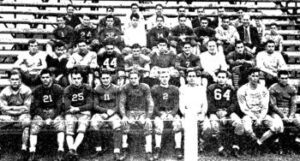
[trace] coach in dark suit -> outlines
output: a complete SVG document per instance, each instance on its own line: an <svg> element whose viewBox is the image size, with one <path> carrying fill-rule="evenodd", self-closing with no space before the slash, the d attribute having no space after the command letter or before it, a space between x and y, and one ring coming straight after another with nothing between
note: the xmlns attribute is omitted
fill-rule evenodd
<svg viewBox="0 0 300 161"><path fill-rule="evenodd" d="M259 35L257 30L256 27L250 25L250 16L248 15L244 15L242 19L243 25L242 25L238 27L237 26L237 30L240 36L241 41L243 41L245 45L251 49L251 53L254 54L257 52L257 47L259 47L260 43Z"/></svg>

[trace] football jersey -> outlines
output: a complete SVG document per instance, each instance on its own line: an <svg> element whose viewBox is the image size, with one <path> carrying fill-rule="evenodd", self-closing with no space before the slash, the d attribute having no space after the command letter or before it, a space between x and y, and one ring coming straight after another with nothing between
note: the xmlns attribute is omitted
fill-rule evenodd
<svg viewBox="0 0 300 161"><path fill-rule="evenodd" d="M97 60L98 66L99 66L101 70L108 70L106 69L110 68L117 70L125 68L124 67L124 60L123 56L115 52L114 52L111 54L107 54L107 52L105 52L103 53L99 55L98 54Z"/></svg>
<svg viewBox="0 0 300 161"><path fill-rule="evenodd" d="M120 92L120 88L117 86L113 84L112 84L107 88L103 87L105 86L99 85L95 88L94 103L95 104L94 107L96 111L102 113L107 112L107 109L110 109L116 111L118 110L119 96Z"/></svg>
<svg viewBox="0 0 300 161"><path fill-rule="evenodd" d="M297 91L295 87L291 85L283 86L278 83L275 83L277 84L273 84L269 89L270 93L270 102L271 106L277 106L282 113L283 114L286 116L287 116L291 113L292 107L291 101L293 97L297 95Z"/></svg>
<svg viewBox="0 0 300 161"><path fill-rule="evenodd" d="M39 85L33 92L33 100L31 112L32 112L37 115L41 116L44 118L45 115L50 115L50 118L54 118L58 115L59 115L61 111L63 92L63 90L61 86L57 84L53 84L48 88L44 87L43 85ZM45 113L44 114L44 110L51 111L51 114Z"/></svg>
<svg viewBox="0 0 300 161"><path fill-rule="evenodd" d="M96 68L97 66L97 54L95 52L91 51L89 51L86 55L82 55L77 52L72 54L66 66L69 70L70 69L76 66L83 66L92 68Z"/></svg>
<svg viewBox="0 0 300 161"><path fill-rule="evenodd" d="M238 102L242 112L244 112L247 116L248 112L254 114L255 116L259 116L263 113L267 113L268 109L269 99L269 91L263 86L259 84L258 84L256 89L253 89L251 88L249 82L238 89L237 94L237 96Z"/></svg>
<svg viewBox="0 0 300 161"><path fill-rule="evenodd" d="M73 43L74 39L74 30L71 26L67 26L67 25L63 28L56 28L53 32L54 38L62 41L67 44L72 43Z"/></svg>
<svg viewBox="0 0 300 161"><path fill-rule="evenodd" d="M213 114L217 112L218 110L223 109L221 110L226 110L228 114L235 112L237 103L237 101L234 87L228 84L222 85L215 83L209 86L207 90L208 108L208 113Z"/></svg>
<svg viewBox="0 0 300 161"><path fill-rule="evenodd" d="M31 89L27 86L23 84L22 84L18 90L16 91L12 90L11 87L12 86L8 86L3 89L0 94L0 108L4 106L24 106L24 105L28 107L28 109L30 108L32 99L31 95L32 93ZM2 114L6 114L6 112L1 109Z"/></svg>
<svg viewBox="0 0 300 161"><path fill-rule="evenodd" d="M105 27L107 28L105 28L101 30L100 30L99 34L100 40L102 43L105 39L109 38L113 38L113 39L118 36L122 35L122 33L119 29L115 27L111 28Z"/></svg>
<svg viewBox="0 0 300 161"><path fill-rule="evenodd" d="M134 65L139 65L137 66L143 67L147 64L149 64L151 62L149 57L141 54L138 58L136 58L131 55L126 56L125 59L125 64L126 64L130 67Z"/></svg>
<svg viewBox="0 0 300 161"><path fill-rule="evenodd" d="M152 67L155 66L162 68L175 67L176 54L175 56L174 54L170 52L166 54L159 54L155 53L151 55L151 65Z"/></svg>
<svg viewBox="0 0 300 161"><path fill-rule="evenodd" d="M182 70L182 68L195 68L195 67L199 69L202 69L202 64L201 66L200 58L197 56L193 54L191 54L187 56L185 54L181 53L182 54L177 55L176 60L176 67L178 70Z"/></svg>
<svg viewBox="0 0 300 161"><path fill-rule="evenodd" d="M19 65L25 65L25 67L30 68L45 68L47 67L46 60L47 53L40 51L33 55L32 55L27 51L23 53L18 55L18 59L15 63L16 66L19 67L21 66Z"/></svg>
<svg viewBox="0 0 300 161"><path fill-rule="evenodd" d="M66 111L70 109L70 106L79 107L80 109L80 111L89 111L92 109L93 105L93 91L91 87L86 84L84 84L79 87L77 87L73 84L72 84L65 88L64 93L63 100L64 98L65 109Z"/></svg>
<svg viewBox="0 0 300 161"><path fill-rule="evenodd" d="M120 98L120 111L123 116L129 111L146 111L144 112L150 115L153 113L153 106L154 108L153 100L151 94L150 87L147 85L143 83L138 84L140 85L134 86L129 83L122 88ZM121 111L124 110L126 111Z"/></svg>
<svg viewBox="0 0 300 161"><path fill-rule="evenodd" d="M174 115L177 114L179 107L179 89L176 87L172 85L171 85L168 87L163 87L159 85L156 85L152 87L151 92L154 103L155 111L156 114L159 114L160 111L172 111L173 116Z"/></svg>
<svg viewBox="0 0 300 161"><path fill-rule="evenodd" d="M89 44L93 41L92 40L96 38L97 31L96 26L93 25L85 26L81 24L80 24L75 27L76 40L75 41L76 43L80 41L84 41L88 44Z"/></svg>

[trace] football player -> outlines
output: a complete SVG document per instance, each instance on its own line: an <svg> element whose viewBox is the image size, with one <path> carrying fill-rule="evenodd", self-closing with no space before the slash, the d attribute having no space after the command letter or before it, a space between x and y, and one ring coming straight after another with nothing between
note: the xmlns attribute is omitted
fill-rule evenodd
<svg viewBox="0 0 300 161"><path fill-rule="evenodd" d="M129 83L124 86L121 91L119 108L122 116L122 120L124 131L122 142L123 153L122 160L126 157L128 149L127 138L127 134L130 130L130 125L141 125L144 129L144 133L146 141L145 150L147 154L146 157L147 160L152 161L153 160L152 151L152 123L150 119L153 113L153 109L154 105L153 100L151 94L150 87L146 84L139 82L140 78L139 72L134 70L129 73Z"/></svg>
<svg viewBox="0 0 300 161"><path fill-rule="evenodd" d="M229 124L235 128L234 132L233 143L232 149L233 149L232 154L236 157L240 156L238 155L239 148L238 143L241 135L243 134L244 130L241 119L238 114L237 107L237 103L236 92L233 86L227 83L228 77L228 72L223 70L219 70L216 75L217 77L217 83L212 84L208 87L207 91L208 107L208 115L211 122L211 131L217 140L217 143L219 147L218 151L221 156L227 155L224 148L223 143L225 139L222 134L224 132L222 126Z"/></svg>
<svg viewBox="0 0 300 161"><path fill-rule="evenodd" d="M114 154L115 160L120 160L120 150L122 142L121 119L120 115L119 114L119 107L118 103L119 103L120 88L117 86L111 83L112 78L110 72L108 71L102 71L101 78L101 84L96 87L95 86L94 107L94 111L96 112L93 116L91 120L91 126L94 131L95 129L95 143L96 141L97 145L95 148L96 152L94 156L96 157L101 155L102 153L101 138L102 140L100 133L99 134L99 129L105 125L109 125L113 130L114 150Z"/></svg>
<svg viewBox="0 0 300 161"><path fill-rule="evenodd" d="M9 77L10 83L10 85L6 87L1 91L0 96L0 105L1 113L0 117L1 123L1 127L5 127L7 125L14 124L21 125L22 129L23 129L22 140L22 149L20 158L18 158L19 161L23 161L28 159L27 146L27 144L29 136L29 130L31 119L29 112L31 104L32 98L31 93L32 95L32 92L30 88L22 83L21 75L19 71L17 70L12 70Z"/></svg>
<svg viewBox="0 0 300 161"><path fill-rule="evenodd" d="M156 146L154 152L154 158L156 161L159 157L159 155L161 148L161 144L162 134L164 127L164 121L172 121L173 129L173 130L175 134L175 149L178 158L181 159L182 155L181 152L182 128L181 119L179 115L178 116L179 104L179 91L178 87L169 84L170 77L170 73L167 71L162 71L162 72L159 77L160 81L160 84L152 87L151 92L154 102L154 112L155 118L154 122L155 130L155 142Z"/></svg>
<svg viewBox="0 0 300 161"><path fill-rule="evenodd" d="M37 87L33 92L33 99L31 109L31 113L33 117L31 125L30 140L30 156L29 160L32 161L36 160L36 154L35 156L37 141L37 136L40 131L43 127L53 127L57 133L58 150L57 157L57 161L62 161L64 149L65 129L64 119L62 115L62 102L63 90L61 86L57 84L54 84L52 79L51 72L47 69L43 69L40 74L40 77L42 84Z"/></svg>
<svg viewBox="0 0 300 161"><path fill-rule="evenodd" d="M69 150L68 156L78 158L77 149L82 142L84 138L86 130L88 126L91 115L91 110L93 106L93 91L91 87L86 84L82 83L83 78L82 73L75 68L71 71L71 76L73 84L69 85L68 87L64 89L63 99L64 99L65 110L66 132L66 139ZM77 134L74 140L75 130L76 124L78 124L77 129Z"/></svg>

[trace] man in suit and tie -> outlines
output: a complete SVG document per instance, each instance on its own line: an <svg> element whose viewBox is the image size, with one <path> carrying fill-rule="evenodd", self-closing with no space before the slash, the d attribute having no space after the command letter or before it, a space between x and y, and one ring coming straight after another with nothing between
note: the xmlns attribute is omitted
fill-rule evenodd
<svg viewBox="0 0 300 161"><path fill-rule="evenodd" d="M257 52L257 47L259 46L260 42L260 41L257 29L253 26L250 25L250 15L246 14L242 16L242 22L243 24L241 26L237 27L237 30L240 36L241 41L243 41L246 47L247 46L250 50L252 54L258 53Z"/></svg>

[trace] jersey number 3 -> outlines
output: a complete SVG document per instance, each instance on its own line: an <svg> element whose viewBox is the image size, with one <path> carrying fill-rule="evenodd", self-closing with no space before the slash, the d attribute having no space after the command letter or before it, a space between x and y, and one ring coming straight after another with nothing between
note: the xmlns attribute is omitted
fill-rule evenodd
<svg viewBox="0 0 300 161"><path fill-rule="evenodd" d="M215 100L221 100L222 98L226 98L227 101L231 100L230 99L230 94L231 90L226 90L222 96L222 90L220 89L215 89L214 92L214 96Z"/></svg>

